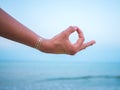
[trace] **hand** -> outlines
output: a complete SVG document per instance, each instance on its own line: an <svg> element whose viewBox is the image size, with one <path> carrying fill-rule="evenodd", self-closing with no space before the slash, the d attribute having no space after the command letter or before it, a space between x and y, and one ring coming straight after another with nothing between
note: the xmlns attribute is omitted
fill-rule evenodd
<svg viewBox="0 0 120 90"><path fill-rule="evenodd" d="M77 52L82 50L86 48L87 47L91 46L91 45L95 44L95 41L93 40L86 43L84 43L85 38L84 37L83 33L79 28L75 26L76 27L71 26L64 31L57 35L51 39L47 40L49 39L43 39L41 43L40 50L47 53L62 54L66 54L73 55L77 53ZM74 32L77 31L79 37L76 43L74 44L71 43L69 39L70 34L72 34Z"/></svg>

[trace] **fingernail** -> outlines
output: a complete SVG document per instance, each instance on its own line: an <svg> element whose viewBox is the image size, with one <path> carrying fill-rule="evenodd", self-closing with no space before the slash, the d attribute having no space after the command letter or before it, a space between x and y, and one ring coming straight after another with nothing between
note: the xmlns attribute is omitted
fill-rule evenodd
<svg viewBox="0 0 120 90"><path fill-rule="evenodd" d="M93 41L94 45L96 42L94 39Z"/></svg>
<svg viewBox="0 0 120 90"><path fill-rule="evenodd" d="M74 29L77 30L79 28L75 26L74 25Z"/></svg>

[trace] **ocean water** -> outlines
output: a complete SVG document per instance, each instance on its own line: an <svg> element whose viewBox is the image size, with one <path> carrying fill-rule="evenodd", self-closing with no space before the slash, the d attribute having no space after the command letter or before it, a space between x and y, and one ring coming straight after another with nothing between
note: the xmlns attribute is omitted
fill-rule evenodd
<svg viewBox="0 0 120 90"><path fill-rule="evenodd" d="M32 61L28 60L30 61L6 61L0 62L0 90L120 90L120 63L105 62L97 63L88 62L70 61L46 61L42 60L38 61Z"/></svg>

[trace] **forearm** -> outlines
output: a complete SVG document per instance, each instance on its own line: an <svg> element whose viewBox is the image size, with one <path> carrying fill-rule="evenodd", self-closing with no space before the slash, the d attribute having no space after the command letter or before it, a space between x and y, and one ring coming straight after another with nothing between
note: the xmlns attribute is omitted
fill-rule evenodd
<svg viewBox="0 0 120 90"><path fill-rule="evenodd" d="M9 15L0 8L0 36L2 36L9 39L22 43L29 46L34 47L36 42L37 42L37 41L39 37L39 36L23 25Z"/></svg>

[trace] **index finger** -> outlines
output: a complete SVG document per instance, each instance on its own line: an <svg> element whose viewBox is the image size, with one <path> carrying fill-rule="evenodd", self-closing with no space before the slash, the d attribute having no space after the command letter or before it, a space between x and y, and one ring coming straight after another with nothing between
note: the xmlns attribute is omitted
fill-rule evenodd
<svg viewBox="0 0 120 90"><path fill-rule="evenodd" d="M75 32L76 29L72 26L70 26L66 31L68 32L68 36L69 35L74 32Z"/></svg>

